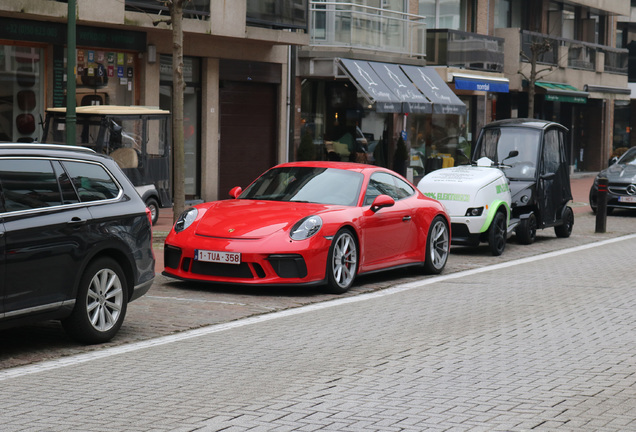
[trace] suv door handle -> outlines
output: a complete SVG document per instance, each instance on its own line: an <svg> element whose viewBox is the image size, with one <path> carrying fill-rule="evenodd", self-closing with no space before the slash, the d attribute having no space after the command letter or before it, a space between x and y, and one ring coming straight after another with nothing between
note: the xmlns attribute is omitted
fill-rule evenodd
<svg viewBox="0 0 636 432"><path fill-rule="evenodd" d="M82 217L75 216L67 223L70 225L81 225L86 223L86 220L81 218Z"/></svg>
<svg viewBox="0 0 636 432"><path fill-rule="evenodd" d="M411 216L404 216L402 219L402 221L409 221L411 220Z"/></svg>

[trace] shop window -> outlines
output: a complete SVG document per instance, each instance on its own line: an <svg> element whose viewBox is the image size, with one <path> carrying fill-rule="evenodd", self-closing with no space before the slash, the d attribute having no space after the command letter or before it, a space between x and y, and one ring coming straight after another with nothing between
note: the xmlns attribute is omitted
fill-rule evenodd
<svg viewBox="0 0 636 432"><path fill-rule="evenodd" d="M36 142L39 131L36 120L43 112L43 90L44 56L42 48L31 47L0 45L0 141L17 142Z"/></svg>
<svg viewBox="0 0 636 432"><path fill-rule="evenodd" d="M76 102L78 106L91 105L135 105L134 83L139 71L137 53L112 50L95 50L83 48L78 48L77 53Z"/></svg>

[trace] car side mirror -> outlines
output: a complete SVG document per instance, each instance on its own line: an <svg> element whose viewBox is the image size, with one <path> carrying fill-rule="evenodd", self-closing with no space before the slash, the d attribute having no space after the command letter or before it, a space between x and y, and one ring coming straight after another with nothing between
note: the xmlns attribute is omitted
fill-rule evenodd
<svg viewBox="0 0 636 432"><path fill-rule="evenodd" d="M614 164L618 161L618 158L616 157L612 157L608 162L608 166L610 166Z"/></svg>
<svg viewBox="0 0 636 432"><path fill-rule="evenodd" d="M234 198L235 200L242 192L242 188L239 186L235 186L237 187L232 188L229 193L230 197Z"/></svg>
<svg viewBox="0 0 636 432"><path fill-rule="evenodd" d="M371 211L376 212L382 208L389 207L393 206L395 204L395 200L389 196L384 194L381 194L375 198L371 206Z"/></svg>

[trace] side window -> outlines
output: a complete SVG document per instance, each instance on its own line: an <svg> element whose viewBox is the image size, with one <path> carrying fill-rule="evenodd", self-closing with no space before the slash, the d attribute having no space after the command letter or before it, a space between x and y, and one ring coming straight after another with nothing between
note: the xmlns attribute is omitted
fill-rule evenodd
<svg viewBox="0 0 636 432"><path fill-rule="evenodd" d="M80 202L76 192L68 175L64 170L61 165L59 161L54 161L53 166L60 188L62 194L63 204L74 204Z"/></svg>
<svg viewBox="0 0 636 432"><path fill-rule="evenodd" d="M77 191L81 202L86 202L111 199L117 197L119 193L119 186L102 166L98 164L83 162L62 161L62 165L70 177L72 183Z"/></svg>
<svg viewBox="0 0 636 432"><path fill-rule="evenodd" d="M398 198L396 199L402 199L407 197L413 195L414 191L413 187L411 186L406 182L396 177L393 177L396 184L396 190Z"/></svg>
<svg viewBox="0 0 636 432"><path fill-rule="evenodd" d="M542 172L543 174L554 173L558 170L561 161L559 133L556 129L547 130L544 136L543 161L543 167Z"/></svg>
<svg viewBox="0 0 636 432"><path fill-rule="evenodd" d="M378 195L383 194L388 195L396 201L412 195L414 193L414 189L409 184L398 178L388 173L378 172L372 175L369 182L365 196L364 205L371 205L373 201Z"/></svg>
<svg viewBox="0 0 636 432"><path fill-rule="evenodd" d="M5 209L9 212L57 206L62 204L62 198L54 170L50 161L38 159L2 159L0 163L0 183L2 187Z"/></svg>

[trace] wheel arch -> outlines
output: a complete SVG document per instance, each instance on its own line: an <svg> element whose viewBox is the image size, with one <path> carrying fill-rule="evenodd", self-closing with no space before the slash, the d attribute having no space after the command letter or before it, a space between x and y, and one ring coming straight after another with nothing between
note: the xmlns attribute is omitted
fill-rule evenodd
<svg viewBox="0 0 636 432"><path fill-rule="evenodd" d="M103 257L107 257L113 259L121 268L124 273L128 290L127 299L129 302L134 292L135 270L132 264L132 259L122 248L112 244L110 244L91 252L86 258L82 264L81 271L77 272L73 293L73 298L76 297L79 289L79 285L86 270L93 262Z"/></svg>

